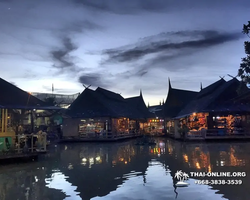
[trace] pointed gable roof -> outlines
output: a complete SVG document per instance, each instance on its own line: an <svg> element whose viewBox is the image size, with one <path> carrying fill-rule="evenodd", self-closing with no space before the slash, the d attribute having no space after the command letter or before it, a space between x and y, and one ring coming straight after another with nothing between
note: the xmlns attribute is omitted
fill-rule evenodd
<svg viewBox="0 0 250 200"><path fill-rule="evenodd" d="M95 90L98 94L99 93L109 99L120 101L124 101L124 99L120 94L104 89L100 87L99 87Z"/></svg>
<svg viewBox="0 0 250 200"><path fill-rule="evenodd" d="M34 108L38 108L44 106L49 106L45 102L33 96L29 93L23 90L12 84L1 78L0 79L0 105L3 107L10 108L14 108L18 109L25 108L29 109L29 108L33 109Z"/></svg>
<svg viewBox="0 0 250 200"><path fill-rule="evenodd" d="M139 98L135 98L131 100L124 99L121 95L105 89L99 87L95 90L85 89L71 105L68 110L68 114L74 117L84 117L88 118L107 117L127 117L137 119L144 118L144 114L145 108L143 108L143 104L146 108L146 106L141 96ZM142 105L141 99L143 103Z"/></svg>
<svg viewBox="0 0 250 200"><path fill-rule="evenodd" d="M194 112L207 112L212 111L219 110L219 108L229 100L233 98L238 96L237 90L240 84L240 80L239 82L236 78L234 78L227 82L223 79L220 80L212 84L207 87L208 88L206 94L202 91L197 96L194 100L189 103L186 107L179 112L178 116L181 116L188 115Z"/></svg>
<svg viewBox="0 0 250 200"><path fill-rule="evenodd" d="M201 98L201 97L211 94L215 89L219 87L225 83L227 82L222 78L221 79L206 87L202 89L201 90L197 96L197 98Z"/></svg>
<svg viewBox="0 0 250 200"><path fill-rule="evenodd" d="M88 88L86 88L75 100L69 107L68 110L67 114L68 114L75 117L100 117L108 117L114 115L114 113L107 108L103 103L101 100L100 96L94 91Z"/></svg>
<svg viewBox="0 0 250 200"><path fill-rule="evenodd" d="M188 103L195 98L198 93L198 92L186 90L176 89L172 88L170 81L170 78L169 81L169 88L167 97L165 102L163 106L163 113L165 118L172 118L176 116L186 105Z"/></svg>
<svg viewBox="0 0 250 200"><path fill-rule="evenodd" d="M155 116L151 114L153 113L150 113L148 108L147 107L145 103L142 95L142 91L140 89L140 95L138 96L127 98L125 99L128 104L132 107L133 107L135 111L136 110L140 111L138 113L138 117L142 119L142 118L144 119L153 117Z"/></svg>

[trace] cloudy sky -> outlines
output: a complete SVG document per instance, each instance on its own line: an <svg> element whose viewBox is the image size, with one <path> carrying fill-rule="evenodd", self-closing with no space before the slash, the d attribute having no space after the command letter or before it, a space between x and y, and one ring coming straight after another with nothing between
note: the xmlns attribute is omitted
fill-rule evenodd
<svg viewBox="0 0 250 200"><path fill-rule="evenodd" d="M201 81L204 87L220 78L218 76L224 76L228 80L227 74L236 75L241 58L245 56L243 43L247 38L241 33L243 24L250 20L250 0L184 0L180 1L176 0L63 0L0 0L0 63L1 77L27 91L38 92L51 92L51 86L54 82L55 92L67 94L81 92L84 88L81 84L90 85L94 89L99 86L121 94L125 97L138 95L141 88L146 103L157 104L167 95L168 87L168 77L170 77L173 87L178 88L199 91Z"/></svg>

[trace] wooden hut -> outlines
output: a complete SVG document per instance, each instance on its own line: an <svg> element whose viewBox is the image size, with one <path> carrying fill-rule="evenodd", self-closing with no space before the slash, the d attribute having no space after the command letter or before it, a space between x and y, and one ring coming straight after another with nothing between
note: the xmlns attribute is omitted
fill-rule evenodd
<svg viewBox="0 0 250 200"><path fill-rule="evenodd" d="M161 115L162 115L165 121L166 130L168 135L173 135L176 131L176 124L178 124L178 120L176 120L174 119L183 108L191 101L197 96L198 92L186 90L178 89L172 87L171 85L170 78L169 81L169 88L167 97L162 109Z"/></svg>
<svg viewBox="0 0 250 200"><path fill-rule="evenodd" d="M72 117L65 120L63 128L63 137L79 137L77 136L85 137L112 137L120 135L127 135L131 133L137 132L141 129L137 125L134 130L132 130L130 121L138 123L141 120L145 119L147 114L142 96L134 98L124 99L121 95L105 89L99 87L95 90L86 88L71 105L68 109L67 114Z"/></svg>
<svg viewBox="0 0 250 200"><path fill-rule="evenodd" d="M185 108L181 110L176 118L181 122L179 127L183 125L187 126L188 128L187 136L190 137L213 138L222 138L244 136L248 136L250 107L248 104L243 104L239 101L239 89L241 82L234 78L229 81L222 79L212 84L200 92L193 101L190 102ZM176 133L176 137L180 137L180 134ZM244 91L249 89L245 86Z"/></svg>
<svg viewBox="0 0 250 200"><path fill-rule="evenodd" d="M149 121L152 118L154 118L154 114L150 112L145 103L143 98L142 91L140 91L140 95L135 97L127 98L125 99L126 101L129 105L136 113L130 121L131 127L138 129L137 125L141 131L142 129L144 133L150 133L149 129L151 128Z"/></svg>

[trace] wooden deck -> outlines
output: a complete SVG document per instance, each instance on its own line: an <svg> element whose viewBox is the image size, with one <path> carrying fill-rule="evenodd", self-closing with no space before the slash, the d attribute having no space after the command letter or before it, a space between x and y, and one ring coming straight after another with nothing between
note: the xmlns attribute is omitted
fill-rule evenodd
<svg viewBox="0 0 250 200"><path fill-rule="evenodd" d="M200 135L190 135L185 138L175 138L174 135L167 135L167 137L177 140L188 141L224 141L235 140L239 141L242 140L242 141L246 140L250 140L250 135L248 134L246 135L226 135L222 136L218 135L208 135L204 137Z"/></svg>
<svg viewBox="0 0 250 200"><path fill-rule="evenodd" d="M11 162L21 162L32 161L37 160L38 156L38 153L28 153L26 154L22 153L16 154L18 153L14 153L12 154L0 154L0 164L5 164Z"/></svg>
<svg viewBox="0 0 250 200"><path fill-rule="evenodd" d="M243 140L250 139L250 135L228 135L224 136L207 136L206 135L205 140L216 140L214 139L223 140L230 140L234 139L234 140L238 139L236 140L240 139Z"/></svg>
<svg viewBox="0 0 250 200"><path fill-rule="evenodd" d="M71 143L82 142L112 142L121 141L129 139L141 137L143 135L122 135L124 136L110 137L112 136L108 137L81 137L69 138L65 138L58 141L60 143L68 143L73 142Z"/></svg>

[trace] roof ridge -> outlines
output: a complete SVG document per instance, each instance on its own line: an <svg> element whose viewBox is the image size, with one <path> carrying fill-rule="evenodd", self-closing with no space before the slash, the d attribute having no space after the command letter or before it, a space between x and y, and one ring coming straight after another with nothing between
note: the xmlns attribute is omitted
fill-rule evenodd
<svg viewBox="0 0 250 200"><path fill-rule="evenodd" d="M171 88L171 90L176 90L181 91L190 92L199 93L199 91L187 90L183 89Z"/></svg>

